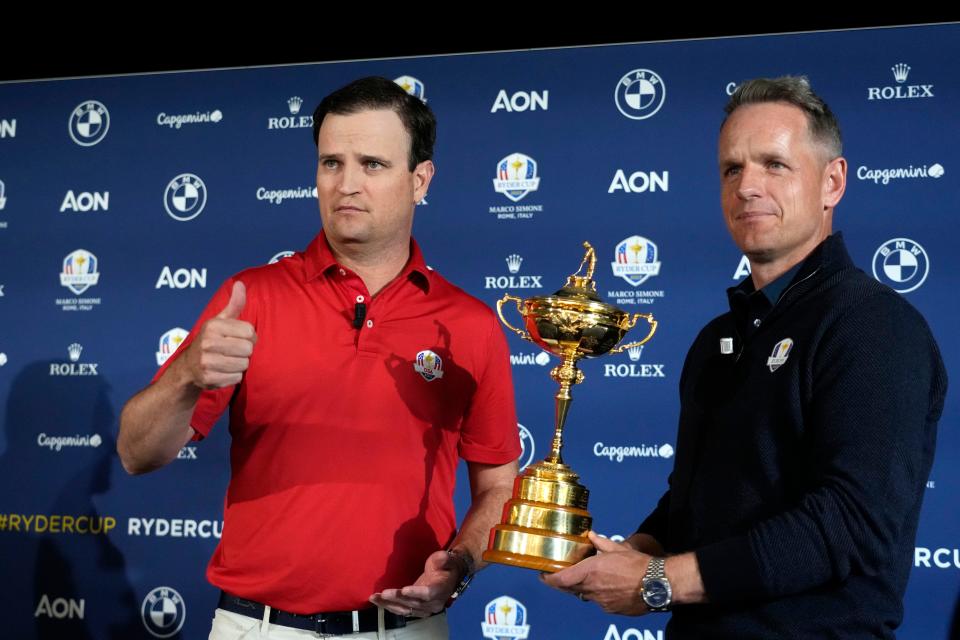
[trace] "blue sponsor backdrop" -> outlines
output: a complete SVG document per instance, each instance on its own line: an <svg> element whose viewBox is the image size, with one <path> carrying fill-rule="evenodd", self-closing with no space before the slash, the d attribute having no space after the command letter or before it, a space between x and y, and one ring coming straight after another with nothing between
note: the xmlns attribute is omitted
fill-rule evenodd
<svg viewBox="0 0 960 640"><path fill-rule="evenodd" d="M415 233L431 266L490 305L506 291L523 296L552 293L579 264L583 239L598 249L597 285L608 302L657 315L661 329L642 351L586 362L566 431L565 457L591 489L595 529L609 536L629 534L660 497L672 464L678 375L687 348L702 325L725 308L724 290L746 274L719 214L715 142L724 103L737 80L758 76L805 73L841 119L850 166L849 187L835 217L859 266L900 290L928 317L950 371L956 371L959 257L955 248L960 192L956 179L960 26L949 25L395 60L0 84L0 395L5 400L0 431L0 599L5 637L205 638L217 595L203 574L219 534L229 435L224 424L162 471L130 479L114 453L119 411L126 399L147 383L160 361L189 327L217 285L234 272L306 246L320 226L313 193L315 150L309 131L311 109L324 94L361 75L386 75L419 90L438 115L437 176L416 217ZM453 638L516 637L547 638L657 638L665 617L618 618L540 586L535 572L492 566L450 612ZM947 638L958 604L960 556L958 401L955 388L948 399L924 505L900 638ZM509 335L527 457L543 458L552 430L554 385L535 347ZM460 478L458 509L466 504L465 479Z"/></svg>

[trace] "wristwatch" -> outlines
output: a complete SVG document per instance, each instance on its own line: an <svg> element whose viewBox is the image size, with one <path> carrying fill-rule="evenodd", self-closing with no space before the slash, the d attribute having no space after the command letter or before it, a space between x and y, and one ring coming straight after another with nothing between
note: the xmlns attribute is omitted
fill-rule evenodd
<svg viewBox="0 0 960 640"><path fill-rule="evenodd" d="M664 572L665 558L652 557L649 562L645 575L642 581L641 592L644 601L651 611L656 611L660 612L668 610L672 602L672 588Z"/></svg>

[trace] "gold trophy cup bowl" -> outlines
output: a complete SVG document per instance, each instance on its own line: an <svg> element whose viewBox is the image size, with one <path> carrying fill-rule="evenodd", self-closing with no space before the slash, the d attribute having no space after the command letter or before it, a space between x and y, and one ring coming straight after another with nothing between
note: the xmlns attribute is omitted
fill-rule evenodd
<svg viewBox="0 0 960 640"><path fill-rule="evenodd" d="M497 312L504 325L522 338L559 357L561 361L549 374L561 387L556 395L555 429L550 456L530 466L516 478L512 498L505 504L501 522L491 530L488 548L483 555L484 561L553 572L574 564L594 551L587 535L593 521L587 509L589 491L579 482L579 475L563 462L561 454L563 429L572 399L570 387L583 381L584 375L576 366L580 358L619 353L632 347L645 344L655 334L657 323L651 314L637 313L631 314L603 302L597 294L593 274L596 262L595 251L589 243L583 242L586 252L576 273L568 278L565 286L553 295L523 299L507 294L497 302ZM649 333L642 341L619 345L625 335L642 317L649 323ZM524 321L525 331L514 327L504 316L503 305L511 300ZM586 274L578 276L586 266Z"/></svg>

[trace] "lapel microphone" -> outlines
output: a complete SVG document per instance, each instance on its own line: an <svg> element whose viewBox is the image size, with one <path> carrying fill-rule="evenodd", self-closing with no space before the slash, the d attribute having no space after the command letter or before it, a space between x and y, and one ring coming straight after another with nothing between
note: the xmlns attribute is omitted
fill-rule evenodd
<svg viewBox="0 0 960 640"><path fill-rule="evenodd" d="M354 316L352 325L355 329L359 329L362 327L366 314L366 303L355 303Z"/></svg>

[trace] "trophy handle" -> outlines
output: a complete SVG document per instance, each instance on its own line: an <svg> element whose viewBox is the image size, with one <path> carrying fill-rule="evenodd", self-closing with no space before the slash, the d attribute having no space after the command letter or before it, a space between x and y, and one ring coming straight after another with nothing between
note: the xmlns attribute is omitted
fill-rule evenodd
<svg viewBox="0 0 960 640"><path fill-rule="evenodd" d="M650 326L649 334L644 339L615 347L608 352L608 354L618 354L632 347L643 345L652 338L657 328L658 322L654 319L653 314L645 313L637 313L628 321L626 329L632 329L640 318L644 318Z"/></svg>
<svg viewBox="0 0 960 640"><path fill-rule="evenodd" d="M519 313L522 315L521 305L522 301L520 298L507 294L505 294L496 304L498 316L503 324L523 339L530 341L531 339L528 333L513 326L505 317L502 310L503 304L509 300L513 300Z"/></svg>

